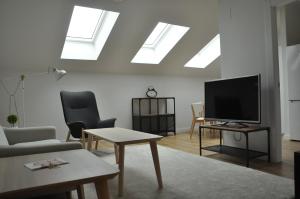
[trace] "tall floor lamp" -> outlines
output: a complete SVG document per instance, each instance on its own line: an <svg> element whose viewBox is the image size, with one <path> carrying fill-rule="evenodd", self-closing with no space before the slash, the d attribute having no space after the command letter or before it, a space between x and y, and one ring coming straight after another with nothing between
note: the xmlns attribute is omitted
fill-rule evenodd
<svg viewBox="0 0 300 199"><path fill-rule="evenodd" d="M38 76L50 74L54 74L56 81L59 81L62 77L66 75L67 73L65 70L56 68L54 67L48 67L48 71L43 73L31 74L24 74L20 75L20 78L17 84L16 90L15 88L12 93L11 93L4 83L4 81L2 80L0 80L1 84L5 91L9 96L10 100L9 110L9 114L11 114L11 109L12 103L11 103L13 100L13 106L14 104L16 111L18 117L19 115L17 107L16 100L15 96L21 84L22 96L22 101L23 119L23 125L21 126L25 127L26 123L26 119L25 102L25 79L30 76L30 77L34 76Z"/></svg>

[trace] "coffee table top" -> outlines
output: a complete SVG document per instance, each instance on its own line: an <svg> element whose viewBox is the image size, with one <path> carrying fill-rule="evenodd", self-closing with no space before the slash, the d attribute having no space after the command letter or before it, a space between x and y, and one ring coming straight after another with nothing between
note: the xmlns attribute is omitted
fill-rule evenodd
<svg viewBox="0 0 300 199"><path fill-rule="evenodd" d="M119 170L105 162L93 154L83 149L78 150L74 150L59 152L29 155L4 158L0 158L0 198L5 195L23 193L36 190L48 189L58 187L58 185L71 184L76 185L86 183L94 182L98 179L102 178L112 178L118 174ZM51 169L44 169L32 171L24 166L25 163L41 160L51 159L58 157L69 162L69 164L62 165L59 167Z"/></svg>
<svg viewBox="0 0 300 199"><path fill-rule="evenodd" d="M119 144L131 144L140 143L159 140L163 138L162 136L151 134L133 130L115 127L116 128L110 128L94 129L90 129L84 130L84 132L111 142Z"/></svg>

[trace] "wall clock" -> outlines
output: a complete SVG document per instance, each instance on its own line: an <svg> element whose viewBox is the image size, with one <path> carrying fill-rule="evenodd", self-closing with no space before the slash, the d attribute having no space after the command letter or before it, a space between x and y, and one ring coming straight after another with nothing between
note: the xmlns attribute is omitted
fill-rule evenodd
<svg viewBox="0 0 300 199"><path fill-rule="evenodd" d="M147 91L146 94L147 97L153 98L157 97L157 92L154 88L153 86L149 86Z"/></svg>

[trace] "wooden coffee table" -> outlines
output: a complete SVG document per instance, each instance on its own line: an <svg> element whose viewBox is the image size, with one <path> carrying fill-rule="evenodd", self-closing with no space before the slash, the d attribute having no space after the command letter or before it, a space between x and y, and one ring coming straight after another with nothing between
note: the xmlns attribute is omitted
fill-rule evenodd
<svg viewBox="0 0 300 199"><path fill-rule="evenodd" d="M159 188L162 188L163 186L160 167L158 152L157 147L157 141L163 138L161 136L155 135L128 129L120 128L103 128L101 129L92 129L84 130L83 133L88 135L88 147L87 145L88 150L91 150L92 142L94 137L98 139L102 139L107 141L113 143L115 147L116 162L119 166L120 173L119 176L119 196L123 195L124 168L124 153L125 145L141 143L149 143L151 150L155 168ZM81 137L85 138L85 134Z"/></svg>
<svg viewBox="0 0 300 199"><path fill-rule="evenodd" d="M71 190L73 190L87 183L95 183L98 199L109 199L109 194L107 182L110 179L116 176L119 172L117 168L115 168L102 160L93 154L84 149L74 150L59 152L29 155L4 158L0 158L0 199L13 198L23 198L55 193L67 193ZM51 159L58 157L69 162L70 163L51 169L44 169L32 171L25 167L24 164L35 161ZM84 198L84 194L83 190L78 190L82 193L78 198ZM70 198L70 193L66 195Z"/></svg>

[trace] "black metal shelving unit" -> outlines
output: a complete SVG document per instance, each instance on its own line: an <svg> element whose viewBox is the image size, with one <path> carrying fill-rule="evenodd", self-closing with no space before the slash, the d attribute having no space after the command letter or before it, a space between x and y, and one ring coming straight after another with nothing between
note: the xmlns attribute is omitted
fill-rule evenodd
<svg viewBox="0 0 300 199"><path fill-rule="evenodd" d="M159 97L155 98L132 98L132 126L133 130L136 130L149 133L167 136L170 131L176 135L176 126L175 103L175 97Z"/></svg>

